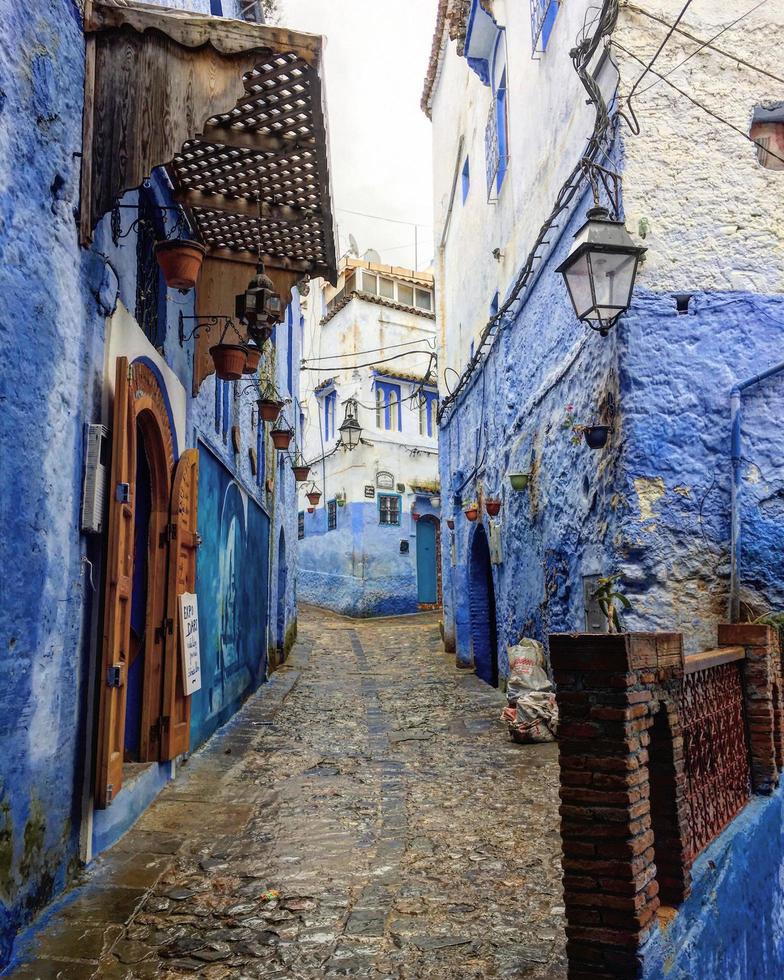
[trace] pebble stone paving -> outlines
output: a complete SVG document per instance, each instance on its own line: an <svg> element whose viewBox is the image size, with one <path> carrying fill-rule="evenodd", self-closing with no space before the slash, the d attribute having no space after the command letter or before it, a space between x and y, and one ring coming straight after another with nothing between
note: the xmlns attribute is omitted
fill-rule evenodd
<svg viewBox="0 0 784 980"><path fill-rule="evenodd" d="M287 664L202 751L195 753L131 831L89 871L21 947L21 963L10 975L18 980L64 980L197 977L277 980L344 977L402 978L559 978L567 976L560 864L557 751L554 745L515 746L498 720L503 697L443 654L436 615L357 622L308 607L300 612L300 638Z"/></svg>

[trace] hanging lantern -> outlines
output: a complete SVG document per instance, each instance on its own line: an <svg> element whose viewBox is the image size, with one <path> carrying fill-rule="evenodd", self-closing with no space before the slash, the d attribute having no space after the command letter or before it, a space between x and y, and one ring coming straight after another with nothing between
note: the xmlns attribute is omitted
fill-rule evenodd
<svg viewBox="0 0 784 980"><path fill-rule="evenodd" d="M630 307L639 262L646 249L635 245L623 222L611 220L606 208L594 207L588 211L586 222L577 233L568 257L556 270L563 275L577 318L605 337L618 318Z"/></svg>
<svg viewBox="0 0 784 980"><path fill-rule="evenodd" d="M266 274L263 262L259 260L255 275L250 281L244 293L238 294L235 298L235 313L240 322L247 326L252 336L261 344L271 336L273 326L282 319L282 301L280 295L275 292L272 281Z"/></svg>
<svg viewBox="0 0 784 980"><path fill-rule="evenodd" d="M357 419L357 404L356 399L351 398L346 401L345 415L344 420L339 428L340 442L343 447L351 451L359 444L362 434L362 428Z"/></svg>

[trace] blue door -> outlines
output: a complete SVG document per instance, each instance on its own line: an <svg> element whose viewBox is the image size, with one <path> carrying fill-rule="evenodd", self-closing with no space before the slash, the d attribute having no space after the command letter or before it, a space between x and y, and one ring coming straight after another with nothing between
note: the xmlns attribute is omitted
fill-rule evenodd
<svg viewBox="0 0 784 980"><path fill-rule="evenodd" d="M425 516L417 522L416 536L418 604L434 604L438 603L437 560L436 544L437 524L432 518Z"/></svg>

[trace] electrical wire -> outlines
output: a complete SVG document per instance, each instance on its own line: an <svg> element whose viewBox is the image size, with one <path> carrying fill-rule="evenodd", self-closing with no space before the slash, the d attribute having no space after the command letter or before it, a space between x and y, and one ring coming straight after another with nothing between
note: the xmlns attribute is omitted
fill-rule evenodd
<svg viewBox="0 0 784 980"><path fill-rule="evenodd" d="M352 357L381 352L387 350L396 349L422 343L430 345L432 341L434 351L435 338L420 338L408 342L392 345L387 345L380 348L355 351L342 354L326 355L321 357L305 358L301 360L302 365L317 361L330 360L340 358Z"/></svg>
<svg viewBox="0 0 784 980"><path fill-rule="evenodd" d="M765 4L768 0L760 0L753 7L722 28L707 41L700 42L698 47L694 51L650 85L644 89L638 94L641 96L648 92L657 85L660 80L668 78L672 74L679 69L695 56L707 47L711 47L714 41L718 39L721 35L728 31ZM784 78L779 80L784 82Z"/></svg>
<svg viewBox="0 0 784 980"><path fill-rule="evenodd" d="M324 368L304 366L303 370L321 373L326 373L337 370L354 370L365 367L371 367L401 358L420 354L432 357L434 352L423 350L405 351L399 354L365 363L345 366L333 366Z"/></svg>
<svg viewBox="0 0 784 980"><path fill-rule="evenodd" d="M657 50L636 80L632 86L626 98L627 109L633 121L633 127L630 123L630 127L634 135L639 135L641 130L632 105L632 100L638 86L644 77L651 71L653 66L672 36L678 25L693 1L694 0L687 0L682 8L675 21L669 28Z"/></svg>
<svg viewBox="0 0 784 980"><path fill-rule="evenodd" d="M409 226L426 227L432 227L432 223L424 223L391 218L384 216L367 213L344 208L336 207L335 210L345 213L368 218L376 219Z"/></svg>
<svg viewBox="0 0 784 980"><path fill-rule="evenodd" d="M719 122L727 126L743 138L771 157L784 163L784 158L772 150L766 147L734 124L727 120L711 109L701 103L667 78L651 68L651 73L658 76L664 83L701 110ZM641 64L645 64L640 58L617 41L612 41L615 46ZM638 135L640 129L635 130L624 116L634 134Z"/></svg>

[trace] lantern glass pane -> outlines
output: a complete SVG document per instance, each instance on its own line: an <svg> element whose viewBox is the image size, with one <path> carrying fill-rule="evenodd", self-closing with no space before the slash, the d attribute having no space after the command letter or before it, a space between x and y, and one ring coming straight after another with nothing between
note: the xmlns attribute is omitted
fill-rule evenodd
<svg viewBox="0 0 784 980"><path fill-rule="evenodd" d="M629 308L634 281L637 258L636 254L622 254L602 251L590 253L590 266L593 277L596 311L595 315L603 319L612 317Z"/></svg>
<svg viewBox="0 0 784 980"><path fill-rule="evenodd" d="M590 266L587 254L582 254L564 273L566 282L577 316L581 319L588 315L594 304L590 276Z"/></svg>

